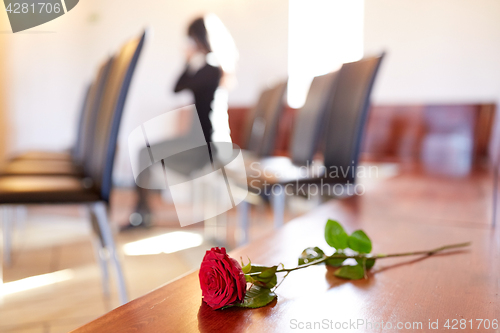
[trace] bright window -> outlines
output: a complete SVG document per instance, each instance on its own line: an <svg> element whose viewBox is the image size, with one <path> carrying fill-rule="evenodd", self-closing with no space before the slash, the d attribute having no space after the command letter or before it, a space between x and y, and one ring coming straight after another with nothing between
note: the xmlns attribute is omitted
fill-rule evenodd
<svg viewBox="0 0 500 333"><path fill-rule="evenodd" d="M289 29L288 64L289 81L288 90L288 104L295 108L301 107L305 100L310 83L314 76L322 75L339 68L342 63L356 61L363 57L363 34L364 0L289 0Z"/></svg>

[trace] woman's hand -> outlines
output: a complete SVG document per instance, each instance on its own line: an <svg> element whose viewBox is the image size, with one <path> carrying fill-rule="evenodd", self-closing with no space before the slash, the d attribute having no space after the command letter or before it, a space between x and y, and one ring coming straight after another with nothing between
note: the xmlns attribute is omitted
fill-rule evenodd
<svg viewBox="0 0 500 333"><path fill-rule="evenodd" d="M196 42L191 38L188 38L186 42L185 50L186 62L189 62L192 58L198 51L198 47Z"/></svg>

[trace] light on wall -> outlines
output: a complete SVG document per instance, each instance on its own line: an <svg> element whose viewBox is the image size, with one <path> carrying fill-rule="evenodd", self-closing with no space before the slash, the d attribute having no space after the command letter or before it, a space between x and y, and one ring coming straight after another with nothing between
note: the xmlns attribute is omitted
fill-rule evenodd
<svg viewBox="0 0 500 333"><path fill-rule="evenodd" d="M298 108L302 106L305 100L309 86L314 76L322 75L339 68L343 63L357 61L363 57L363 34L364 0L289 0L289 22L288 67L289 78L288 89L288 103L291 107Z"/></svg>

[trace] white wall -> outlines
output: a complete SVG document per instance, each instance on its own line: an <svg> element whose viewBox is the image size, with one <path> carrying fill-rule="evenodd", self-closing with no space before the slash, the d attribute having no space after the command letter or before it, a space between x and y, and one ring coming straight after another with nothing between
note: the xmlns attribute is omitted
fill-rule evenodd
<svg viewBox="0 0 500 333"><path fill-rule="evenodd" d="M6 41L0 38L0 168L3 166L3 162L5 158L6 150L8 143L10 131L8 130L7 105L7 86L7 76L6 69L8 64L6 59L6 55L8 48ZM0 31L4 31L9 29L10 27L6 21L0 20Z"/></svg>
<svg viewBox="0 0 500 333"><path fill-rule="evenodd" d="M193 16L208 10L216 13L231 31L240 50L241 57L238 75L239 85L230 96L231 105L252 105L263 84L287 76L288 0L141 0L82 0L71 12L53 21L19 34L0 33L0 46L7 48L6 55L7 102L11 150L39 149L62 149L71 145L75 131L76 118L84 84L90 80L98 62L147 25L154 29L154 36L147 43L132 85L122 124L117 169L120 180L131 179L126 146L126 137L130 131L145 120L189 102L190 95L175 95L171 92L172 86L183 65L183 49L186 26ZM460 103L495 102L500 100L500 0L365 0L364 41L365 54L371 54L385 49L388 53L374 91L374 102L379 103ZM0 9L0 27L6 28L7 13Z"/></svg>
<svg viewBox="0 0 500 333"><path fill-rule="evenodd" d="M343 63L360 60L363 56L364 0L289 0L289 19L288 72L289 76L287 94L288 104L294 108L299 108L305 103L310 84L315 76L323 75L339 69Z"/></svg>
<svg viewBox="0 0 500 333"><path fill-rule="evenodd" d="M374 102L379 103L462 103L495 102L500 100L500 1L496 0L365 0L365 55L383 50L388 52L374 91Z"/></svg>
<svg viewBox="0 0 500 333"><path fill-rule="evenodd" d="M118 180L131 179L126 143L129 132L143 122L159 114L192 102L191 95L184 93L179 95L172 92L173 86L184 65L183 49L186 30L191 19L208 11L216 13L232 33L240 52L239 69L237 73L238 85L230 95L230 105L251 105L262 87L271 81L287 76L287 46L288 0L185 0L181 1L149 0L136 1L112 0L84 0L64 16L23 33L11 34L0 34L0 45L8 44L9 107L13 137L11 150L40 149L63 149L71 145L74 138L77 115L85 84L90 80L99 62L111 52L116 51L126 39L137 34L146 26L153 28L153 38L147 41L129 95L120 133L117 172ZM2 8L0 18L4 24L7 17Z"/></svg>

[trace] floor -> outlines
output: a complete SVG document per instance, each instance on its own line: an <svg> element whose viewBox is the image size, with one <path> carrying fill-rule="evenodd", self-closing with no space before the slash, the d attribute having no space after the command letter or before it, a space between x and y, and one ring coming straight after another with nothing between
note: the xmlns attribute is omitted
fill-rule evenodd
<svg viewBox="0 0 500 333"><path fill-rule="evenodd" d="M64 206L66 207L32 207L17 210L17 222L14 237L12 264L3 270L3 277L7 294L0 298L0 333L47 333L68 332L104 314L119 305L118 297L112 284L110 297L103 296L100 271L95 259L90 227L83 207ZM198 268L206 249L224 243L229 249L235 246L235 239L230 237L208 240L205 236L202 245L174 252L149 255L126 255L123 250L125 245L132 242L178 231L191 234L204 236L205 232L203 222L180 229L173 206L164 202L159 194L153 194L149 200L155 211L154 227L117 233L115 238L120 251L130 300L136 298L188 272ZM132 191L120 188L113 193L111 219L115 229L127 221L135 197ZM272 230L272 216L267 205L263 205L252 211L252 220L256 221L250 231L252 239ZM27 278L36 276L46 277L51 281L47 285L23 291L13 290ZM236 211L229 211L225 219L228 227L228 235L233 234Z"/></svg>
<svg viewBox="0 0 500 333"><path fill-rule="evenodd" d="M95 261L90 230L84 210L80 207L65 206L61 207L32 207L17 212L18 220L15 233L12 265L3 269L4 284L10 287L10 293L0 299L0 333L41 333L68 332L100 316L119 305L118 298L113 285L109 297L103 296L99 269ZM362 196L356 202L367 207L366 211L376 213L380 198L393 197L394 206L383 213L407 218L406 210L422 212L416 217L426 224L430 219L442 223L452 220L482 228L489 224L491 212L491 177L485 172L464 178L446 178L438 175L425 178L402 174L393 164L379 168L377 176L360 181L366 190L379 195ZM225 219L228 233L219 233L225 229L217 229L217 237L203 237L203 243L194 247L167 253L144 255L125 255L125 245L132 242L178 231L201 236L208 235L202 223L180 228L172 205L164 201L160 194L153 194L149 200L155 212L153 228L116 233L117 246L120 251L130 299L136 298L188 272L198 268L206 248L225 243L229 250L237 245L233 236L237 216L235 211L229 211ZM116 189L112 198L110 220L116 229L126 222L134 204L135 194L129 189ZM252 210L250 240L272 231L272 214L268 205L263 204ZM286 221L317 206L320 201L289 197ZM439 193L449 201L460 191L463 195L457 196L457 210L451 211L440 206L440 202L429 200L427 193L439 187ZM23 291L22 283L27 278L51 273L46 285ZM403 204L397 201L402 191L415 198ZM391 186L378 187L377 183L391 178ZM470 193L471 198L481 198L481 200L469 200L462 193ZM12 286L20 287L16 293ZM461 208L468 206L466 212Z"/></svg>

